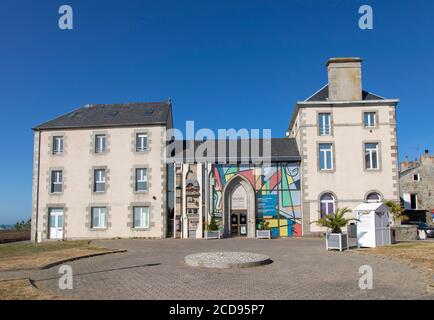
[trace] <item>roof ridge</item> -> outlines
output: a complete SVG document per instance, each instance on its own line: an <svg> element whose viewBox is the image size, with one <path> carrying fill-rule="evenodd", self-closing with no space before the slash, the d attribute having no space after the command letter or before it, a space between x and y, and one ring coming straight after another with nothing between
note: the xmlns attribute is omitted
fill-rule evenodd
<svg viewBox="0 0 434 320"><path fill-rule="evenodd" d="M93 107L98 106L124 106L142 104L167 104L167 105L171 104L166 101L137 101L135 102L129 102L111 103L104 103L88 104L84 106L88 106Z"/></svg>

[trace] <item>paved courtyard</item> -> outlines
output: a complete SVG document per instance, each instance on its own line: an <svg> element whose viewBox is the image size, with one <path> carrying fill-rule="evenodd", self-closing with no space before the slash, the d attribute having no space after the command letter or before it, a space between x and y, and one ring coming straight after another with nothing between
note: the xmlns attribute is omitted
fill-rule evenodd
<svg viewBox="0 0 434 320"><path fill-rule="evenodd" d="M32 277L38 287L47 292L72 298L97 299L337 299L430 299L434 297L426 292L427 279L410 267L397 261L359 254L353 250L348 252L326 252L323 239L278 239L268 240L244 239L199 240L118 240L96 241L98 245L112 248L127 249L128 252L107 255L74 261L69 263L74 273L73 290L58 290L59 267L35 272ZM194 252L223 251L246 251L268 255L273 260L273 264L244 269L212 269L191 267L184 264L183 257ZM358 273L360 265L369 265L373 268L374 278L374 290L360 290L358 284L360 274Z"/></svg>

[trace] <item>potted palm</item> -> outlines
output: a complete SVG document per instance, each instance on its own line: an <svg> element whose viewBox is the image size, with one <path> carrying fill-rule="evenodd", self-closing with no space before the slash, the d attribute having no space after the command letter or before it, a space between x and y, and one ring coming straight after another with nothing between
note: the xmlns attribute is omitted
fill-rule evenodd
<svg viewBox="0 0 434 320"><path fill-rule="evenodd" d="M329 229L329 232L326 233L326 246L327 250L332 249L337 249L340 251L347 249L349 249L348 238L348 234L342 232L342 228L344 228L351 221L356 221L358 220L353 218L349 219L344 217L345 214L352 211L348 208L343 208L341 209L337 209L335 213L327 215L312 223L316 223L321 226Z"/></svg>
<svg viewBox="0 0 434 320"><path fill-rule="evenodd" d="M220 239L221 237L221 232L219 227L216 221L214 214L213 214L210 222L206 227L205 234L205 238L208 239Z"/></svg>
<svg viewBox="0 0 434 320"><path fill-rule="evenodd" d="M259 238L264 238L271 239L271 231L269 227L269 222L264 220L262 220L257 224L256 237Z"/></svg>

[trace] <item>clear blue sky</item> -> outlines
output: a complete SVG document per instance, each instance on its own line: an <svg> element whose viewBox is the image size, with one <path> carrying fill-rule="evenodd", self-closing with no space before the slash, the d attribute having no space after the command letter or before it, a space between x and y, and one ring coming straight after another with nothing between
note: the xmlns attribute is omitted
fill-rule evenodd
<svg viewBox="0 0 434 320"><path fill-rule="evenodd" d="M256 0L110 1L30 1L2 0L0 4L0 99L1 116L0 139L0 223L10 223L30 217L33 139L30 127L88 103L106 103L140 101L160 101L173 97L175 126L183 127L185 120L195 120L198 127L219 128L271 128L275 137L283 136L295 102L304 99L326 83L325 61L331 56L359 56L364 58L363 73L364 88L387 98L399 98L398 119L399 150L401 159L404 155L414 158L426 148L434 151L434 107L432 99L434 88L434 6L432 1L392 1L308 0L290 1ZM61 31L58 27L58 7L68 3L74 8L74 31ZM363 3L372 5L374 12L374 30L359 30L358 25L358 9Z"/></svg>

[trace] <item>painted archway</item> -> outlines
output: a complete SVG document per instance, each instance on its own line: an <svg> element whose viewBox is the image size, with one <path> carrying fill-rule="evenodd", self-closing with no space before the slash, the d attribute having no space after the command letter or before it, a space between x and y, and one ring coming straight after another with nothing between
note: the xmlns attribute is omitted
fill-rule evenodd
<svg viewBox="0 0 434 320"><path fill-rule="evenodd" d="M247 208L247 238L255 238L256 230L256 209L255 192L253 187L248 180L244 177L240 175L236 175L228 181L223 190L223 217L224 232L225 236L231 236L230 227L230 217L232 206L232 194L234 190L241 186L245 190L247 202L246 206Z"/></svg>

